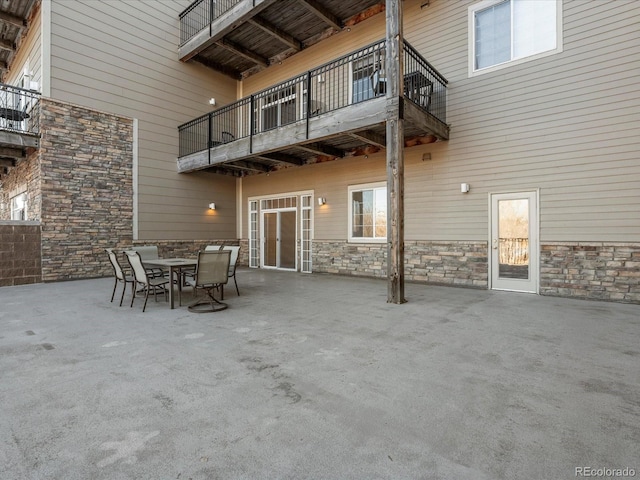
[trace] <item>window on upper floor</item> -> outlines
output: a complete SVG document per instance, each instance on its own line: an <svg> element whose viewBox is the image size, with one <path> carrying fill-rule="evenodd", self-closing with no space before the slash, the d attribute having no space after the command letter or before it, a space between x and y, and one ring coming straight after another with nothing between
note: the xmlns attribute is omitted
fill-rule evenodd
<svg viewBox="0 0 640 480"><path fill-rule="evenodd" d="M373 184L353 186L348 188L349 196L349 241L354 242L385 242L387 234L387 205L386 184L384 182Z"/></svg>
<svg viewBox="0 0 640 480"><path fill-rule="evenodd" d="M11 220L27 220L27 196L26 191L15 196L11 197Z"/></svg>
<svg viewBox="0 0 640 480"><path fill-rule="evenodd" d="M471 75L483 73L544 56L560 52L562 43L561 26L561 0L486 0L469 7L469 36L470 46L469 70Z"/></svg>

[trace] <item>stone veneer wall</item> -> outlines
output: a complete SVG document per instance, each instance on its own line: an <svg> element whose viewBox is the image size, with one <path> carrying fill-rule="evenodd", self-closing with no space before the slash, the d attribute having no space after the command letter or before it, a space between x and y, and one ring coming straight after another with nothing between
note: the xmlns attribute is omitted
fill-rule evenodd
<svg viewBox="0 0 640 480"><path fill-rule="evenodd" d="M39 222L25 221L0 221L0 286L20 285L42 282L41 267L41 228Z"/></svg>
<svg viewBox="0 0 640 480"><path fill-rule="evenodd" d="M405 280L446 285L453 285L477 288L488 288L487 242L466 242L444 241L433 242L423 241L407 241L405 245ZM386 277L386 244L351 244L340 241L313 241L313 272L319 272L360 276Z"/></svg>
<svg viewBox="0 0 640 480"><path fill-rule="evenodd" d="M48 281L94 277L111 274L111 268L105 258L104 248L129 246L132 241L133 209L132 165L133 157L133 123L132 119L43 98L41 102L41 144L40 151L42 210L42 279Z"/></svg>
<svg viewBox="0 0 640 480"><path fill-rule="evenodd" d="M627 244L617 243L590 243L548 242L541 245L540 293L544 295L563 296L615 301L629 303L640 303L640 243Z"/></svg>

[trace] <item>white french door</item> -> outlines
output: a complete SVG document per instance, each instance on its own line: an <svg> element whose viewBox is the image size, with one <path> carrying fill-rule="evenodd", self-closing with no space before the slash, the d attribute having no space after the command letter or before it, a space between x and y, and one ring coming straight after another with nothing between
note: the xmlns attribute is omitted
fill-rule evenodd
<svg viewBox="0 0 640 480"><path fill-rule="evenodd" d="M491 289L506 290L533 293L538 293L539 273L538 206L537 191L529 192L497 194L490 194L491 209L490 268Z"/></svg>
<svg viewBox="0 0 640 480"><path fill-rule="evenodd" d="M313 191L302 191L257 198L250 198L248 203L249 221L248 225L249 239L249 266L253 268L267 268L297 271L312 273L313 210Z"/></svg>

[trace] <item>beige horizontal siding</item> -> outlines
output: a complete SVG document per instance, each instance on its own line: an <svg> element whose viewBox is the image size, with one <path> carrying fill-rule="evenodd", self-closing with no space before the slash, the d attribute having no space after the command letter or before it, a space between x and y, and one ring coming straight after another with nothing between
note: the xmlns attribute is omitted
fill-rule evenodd
<svg viewBox="0 0 640 480"><path fill-rule="evenodd" d="M469 79L467 8L476 1L431 0L428 6L421 0L403 1L405 38L449 80L448 99L450 141L406 149L406 240L486 240L488 229L488 199L491 192L540 190L541 241L637 241L640 236L640 206L637 126L640 122L640 84L637 80L640 61L640 36L637 25L640 3L633 0L563 0L563 52ZM236 82L196 64L183 64L177 60L178 14L190 1L138 1L107 2L54 0L52 6L52 97L139 119L139 202L141 237L150 239L235 238L235 179L206 174L176 175L177 125L209 110L207 99L213 96L221 106L236 99ZM242 179L242 237L247 237L247 198L309 189L328 199L325 208L314 208L316 239L341 240L347 239L348 186L386 180L385 152L368 157L349 158ZM240 95L248 95L385 37L384 15L377 15L241 82ZM471 183L471 193L463 195L458 190L460 182ZM206 205L214 200L220 209L208 213ZM421 160L424 153L431 153L431 160Z"/></svg>
<svg viewBox="0 0 640 480"><path fill-rule="evenodd" d="M448 111L451 133L450 141L406 149L405 227L407 240L486 240L488 233L488 200L491 193L539 190L541 241L637 241L640 236L640 171L637 127L640 123L640 84L637 80L640 61L640 35L636 20L640 17L640 1L563 0L563 52L469 79L467 13L472 1L433 0L421 9L422 1L404 1L404 37L449 80ZM367 159L353 158L243 179L244 215L246 219L246 197L289 191L310 189L327 198L328 206L315 210L315 233L317 240L347 239L347 191L348 185L386 180L384 151ZM255 91L325 62L384 36L384 25L379 16L359 25L347 34L342 33L294 57L291 61L244 81L244 93ZM459 190L459 183L471 183L471 193L463 195ZM360 39L346 48L343 38ZM431 153L431 160L422 161L423 153Z"/></svg>
<svg viewBox="0 0 640 480"><path fill-rule="evenodd" d="M208 98L215 97L219 104L231 103L236 97L237 82L196 63L181 63L177 57L179 30L179 13L190 4L189 0L169 1L133 0L110 2L53 0L51 26L51 94L53 98L138 119L139 145L138 222L140 239L236 239L235 179L207 174L181 175L176 173L176 160L178 153L178 125L209 111ZM213 213L208 211L207 206L212 201L225 207Z"/></svg>

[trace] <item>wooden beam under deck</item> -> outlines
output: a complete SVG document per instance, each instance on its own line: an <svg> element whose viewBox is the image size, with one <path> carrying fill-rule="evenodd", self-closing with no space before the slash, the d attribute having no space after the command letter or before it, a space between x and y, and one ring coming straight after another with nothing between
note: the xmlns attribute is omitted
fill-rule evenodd
<svg viewBox="0 0 640 480"><path fill-rule="evenodd" d="M26 156L23 148L19 147L0 147L0 157L7 158L11 158L20 159ZM16 135L18 134L13 134Z"/></svg>
<svg viewBox="0 0 640 480"><path fill-rule="evenodd" d="M247 21L251 24L259 28L293 50L298 51L302 50L302 43L291 35L268 22L258 16L257 16Z"/></svg>
<svg viewBox="0 0 640 480"><path fill-rule="evenodd" d="M14 42L4 39L0 39L0 49L10 51L14 51L16 50L16 46Z"/></svg>
<svg viewBox="0 0 640 480"><path fill-rule="evenodd" d="M382 148L386 148L386 139L384 135L381 135L371 131L363 130L364 131L352 132L349 133L350 136L364 142L374 146Z"/></svg>
<svg viewBox="0 0 640 480"><path fill-rule="evenodd" d="M326 8L316 0L298 0L298 2L304 5L308 9L315 15L334 29L338 30L342 30L342 21L335 15Z"/></svg>
<svg viewBox="0 0 640 480"><path fill-rule="evenodd" d="M255 158L282 163L294 166L300 166L306 164L306 161L303 159L289 155L284 154L277 152L261 155L257 155Z"/></svg>
<svg viewBox="0 0 640 480"><path fill-rule="evenodd" d="M16 159L12 158L0 158L0 166L5 167L14 167L16 164Z"/></svg>
<svg viewBox="0 0 640 480"><path fill-rule="evenodd" d="M260 66L265 67L269 66L269 61L265 58L254 52L248 49L225 38L224 38L214 43L219 46L228 50Z"/></svg>
<svg viewBox="0 0 640 480"><path fill-rule="evenodd" d="M0 12L0 20L5 23L10 24L19 28L24 28L28 25L26 19L4 12Z"/></svg>
<svg viewBox="0 0 640 480"><path fill-rule="evenodd" d="M318 142L313 143L293 145L292 147L312 153L317 155L333 157L340 158L344 157L345 152L332 146L323 144Z"/></svg>

